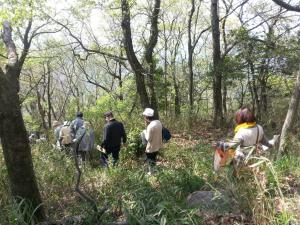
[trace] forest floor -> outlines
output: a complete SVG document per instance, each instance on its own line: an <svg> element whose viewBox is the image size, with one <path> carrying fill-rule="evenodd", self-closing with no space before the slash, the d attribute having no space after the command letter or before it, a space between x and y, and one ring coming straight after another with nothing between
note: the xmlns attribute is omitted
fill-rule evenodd
<svg viewBox="0 0 300 225"><path fill-rule="evenodd" d="M231 168L224 168L223 171L213 172L211 167L207 169L214 174L214 178L220 181L215 181L210 178L205 180L207 184L211 183L211 191L196 191L189 195L187 201L190 206L195 206L200 209L196 214L203 218L202 224L293 224L300 225L300 162L299 143L293 143L290 157L285 157L280 160L274 162L271 160L265 165L260 166L251 172L249 177L249 173L241 173L239 178L233 177ZM188 135L184 132L173 136L177 147L184 149L196 149L207 150L207 157L213 156L213 150L210 146L213 141L226 139L222 130L218 129L208 129L204 130L202 126L201 132L197 131L191 132ZM271 152L265 156L272 160L275 155ZM231 206L224 207L224 201ZM256 193L253 195L246 193L248 191ZM217 210L221 206L221 213Z"/></svg>
<svg viewBox="0 0 300 225"><path fill-rule="evenodd" d="M141 224L149 225L156 224L160 225L207 224L259 224L300 224L300 157L285 157L275 162L264 163L255 171L246 171L238 178L232 176L232 170L230 166L217 173L212 168L214 151L211 146L211 141L222 137L222 130L207 130L200 132L187 132L183 131L176 133L160 152L155 175L149 177L146 173L146 165L143 157L135 157L126 155L126 149L122 149L120 162L119 166L108 169L100 167L98 161L99 157L98 152L94 152L92 162L86 162L81 167L83 174L80 185L81 189L95 200L99 208L108 203L107 209L101 218L104 224L126 220L130 225ZM34 146L32 152L36 174L47 213L51 219L58 220L76 215L84 215L84 224L92 225L94 220L92 208L86 201L82 200L74 190L76 174L73 157L63 152L53 148L47 143L41 143ZM7 196L8 188L3 158L0 154L0 216L0 225L13 224L24 225L27 221L20 222L21 207L11 202ZM12 223L16 218L20 219L18 223Z"/></svg>

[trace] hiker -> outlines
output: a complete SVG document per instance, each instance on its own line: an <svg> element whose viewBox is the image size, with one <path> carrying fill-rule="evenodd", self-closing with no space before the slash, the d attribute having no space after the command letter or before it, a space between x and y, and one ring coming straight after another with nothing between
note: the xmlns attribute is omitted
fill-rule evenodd
<svg viewBox="0 0 300 225"><path fill-rule="evenodd" d="M266 137L262 126L256 123L256 119L254 115L250 110L250 109L246 107L241 107L236 113L235 117L235 121L237 125L234 130L235 134L233 139L228 142L220 142L216 145L221 151L226 152L226 150L239 146L235 151L232 156L236 159L243 159L245 156L245 152L242 150L250 146L254 146L258 144L262 145L262 150L266 150L268 148L272 148L277 140L279 136L278 135L274 135L273 139L269 141ZM215 171L219 167L215 161ZM220 156L220 160L225 157Z"/></svg>
<svg viewBox="0 0 300 225"><path fill-rule="evenodd" d="M30 145L31 144L35 144L36 142L40 137L40 133L37 131L34 131L30 132L30 133L28 137Z"/></svg>
<svg viewBox="0 0 300 225"><path fill-rule="evenodd" d="M269 142L269 141L266 137L263 129L262 126L256 123L256 119L254 115L250 110L250 109L246 107L242 107L236 112L235 119L237 125L234 130L235 134L235 135L230 145L239 143L241 147L245 147L252 146L259 143L270 148L272 148L274 144L273 142Z"/></svg>
<svg viewBox="0 0 300 225"><path fill-rule="evenodd" d="M154 110L150 108L146 108L142 114L144 116L144 120L146 125L147 126L145 131L144 132L145 138L147 142L145 151L146 153L146 160L148 164L148 175L152 175L154 171L154 168L156 164L156 160L158 151L162 148L163 143L162 138L162 126L161 122L154 117Z"/></svg>
<svg viewBox="0 0 300 225"><path fill-rule="evenodd" d="M88 160L87 159L87 154L90 154L94 147L94 141L95 139L94 135L94 131L90 123L91 122L85 121L81 127L79 127L76 133L74 141L75 145L75 150L77 150L76 154L79 160L79 162Z"/></svg>
<svg viewBox="0 0 300 225"><path fill-rule="evenodd" d="M61 144L59 138L60 131L62 127L62 125L59 121L55 120L54 122L53 120L52 127L54 131L55 144L55 148L56 147L60 148L61 146Z"/></svg>
<svg viewBox="0 0 300 225"><path fill-rule="evenodd" d="M60 131L59 137L60 141L60 142L62 146L65 150L70 149L72 141L71 133L70 122L68 121L64 121L63 126Z"/></svg>
<svg viewBox="0 0 300 225"><path fill-rule="evenodd" d="M37 135L36 137L35 133L31 133L28 138L29 139L29 143L31 144L35 144L37 139Z"/></svg>
<svg viewBox="0 0 300 225"><path fill-rule="evenodd" d="M71 131L71 135L74 140L76 133L79 128L83 126L84 122L83 117L83 113L81 112L77 112L76 114L76 118L72 121L70 127Z"/></svg>
<svg viewBox="0 0 300 225"><path fill-rule="evenodd" d="M112 155L112 162L114 166L118 163L119 159L119 154L121 146L121 142L126 143L127 139L126 133L123 124L115 119L112 112L110 111L104 114L106 125L104 126L103 135L103 140L101 145L101 148L105 150L101 153L101 160L104 166L108 167L108 157L111 153Z"/></svg>

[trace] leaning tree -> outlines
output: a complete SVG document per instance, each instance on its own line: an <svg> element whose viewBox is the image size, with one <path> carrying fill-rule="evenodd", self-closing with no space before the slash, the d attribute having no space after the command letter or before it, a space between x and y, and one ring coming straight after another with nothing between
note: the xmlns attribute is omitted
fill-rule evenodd
<svg viewBox="0 0 300 225"><path fill-rule="evenodd" d="M278 157L279 157L285 152L286 144L287 140L286 142L288 132L293 125L293 122L297 114L300 98L300 68L299 68L296 82L293 93L290 100L289 106L285 120L281 132L280 142L279 146ZM298 6L294 6L281 0L273 0L273 2L274 2L280 6L290 11L300 12L300 7Z"/></svg>
<svg viewBox="0 0 300 225"><path fill-rule="evenodd" d="M2 55L7 61L6 65L0 67L0 135L3 152L9 180L11 193L17 200L24 199L30 204L35 211L35 216L38 221L41 221L45 219L45 214L33 167L31 151L27 134L22 115L19 93L20 87L19 80L23 65L28 54L31 43L33 38L41 33L37 29L30 33L32 26L32 20L29 20L25 33L22 36L23 48L19 58L17 51L16 46L12 38L12 29L10 23L6 21L3 24L3 28L1 38L5 46L7 56Z"/></svg>

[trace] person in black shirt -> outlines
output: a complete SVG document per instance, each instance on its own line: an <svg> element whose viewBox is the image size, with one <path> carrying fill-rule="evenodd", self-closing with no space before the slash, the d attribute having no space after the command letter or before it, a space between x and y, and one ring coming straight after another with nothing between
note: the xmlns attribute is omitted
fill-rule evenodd
<svg viewBox="0 0 300 225"><path fill-rule="evenodd" d="M114 117L112 112L106 112L104 115L105 119L107 123L104 127L103 134L103 140L101 146L106 151L101 153L101 159L105 166L108 166L108 157L111 153L112 155L113 161L113 165L116 165L119 159L119 154L121 145L121 141L125 144L127 140L126 132L122 123L117 121Z"/></svg>

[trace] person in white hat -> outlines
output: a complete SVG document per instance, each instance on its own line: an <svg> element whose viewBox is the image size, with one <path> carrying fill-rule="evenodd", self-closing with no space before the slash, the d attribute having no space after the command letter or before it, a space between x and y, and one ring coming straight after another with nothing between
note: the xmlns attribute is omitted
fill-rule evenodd
<svg viewBox="0 0 300 225"><path fill-rule="evenodd" d="M145 138L147 142L146 149L146 151L145 149L148 165L148 173L149 175L153 174L154 170L154 166L156 165L156 159L158 151L162 148L163 143L162 138L162 125L160 121L155 118L154 114L154 110L150 108L145 108L144 112L142 113L144 117L145 122L147 126L145 133Z"/></svg>

